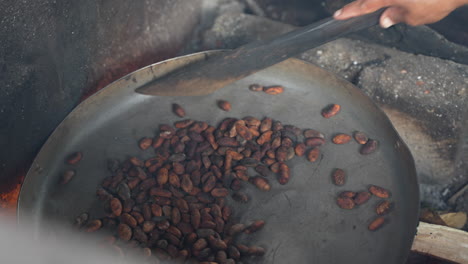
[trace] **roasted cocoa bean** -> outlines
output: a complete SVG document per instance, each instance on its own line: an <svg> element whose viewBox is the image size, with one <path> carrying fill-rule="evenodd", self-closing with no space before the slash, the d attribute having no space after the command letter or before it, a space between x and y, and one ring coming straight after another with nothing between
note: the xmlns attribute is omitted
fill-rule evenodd
<svg viewBox="0 0 468 264"><path fill-rule="evenodd" d="M302 157L305 153L306 149L306 145L303 143L298 143L298 145L297 143L295 147L294 151L295 149L295 154L300 157Z"/></svg>
<svg viewBox="0 0 468 264"><path fill-rule="evenodd" d="M208 242L207 241L205 238L201 238L199 239L194 243L192 249L193 247L193 250L199 251L207 247L208 246Z"/></svg>
<svg viewBox="0 0 468 264"><path fill-rule="evenodd" d="M343 191L345 192L341 192L339 195L339 197L348 198L354 198L356 195L356 193L351 191Z"/></svg>
<svg viewBox="0 0 468 264"><path fill-rule="evenodd" d="M170 224L168 220L163 220L161 221L160 221L156 223L156 227L161 230L167 230L169 228Z"/></svg>
<svg viewBox="0 0 468 264"><path fill-rule="evenodd" d="M244 233L249 234L256 232L264 227L265 223L265 221L263 220L257 220L253 222L253 223L246 227L246 230L245 228Z"/></svg>
<svg viewBox="0 0 468 264"><path fill-rule="evenodd" d="M238 260L240 259L241 255L241 254L237 247L233 246L229 246L228 249L228 255L231 259Z"/></svg>
<svg viewBox="0 0 468 264"><path fill-rule="evenodd" d="M212 236L208 236L208 241L211 247L218 250L225 250L227 249L227 245L223 240L216 238L215 237L211 235Z"/></svg>
<svg viewBox="0 0 468 264"><path fill-rule="evenodd" d="M186 114L184 109L178 104L174 103L173 105L172 103L172 109L174 113L175 114L179 117L184 117Z"/></svg>
<svg viewBox="0 0 468 264"><path fill-rule="evenodd" d="M120 218L120 221L125 224L129 225L130 227L134 228L138 225L137 221L134 217L127 213L123 213Z"/></svg>
<svg viewBox="0 0 468 264"><path fill-rule="evenodd" d="M263 132L257 140L257 143L260 145L262 145L266 143L271 141L271 137L273 133L273 131L265 131L267 132Z"/></svg>
<svg viewBox="0 0 468 264"><path fill-rule="evenodd" d="M153 221L145 221L144 223L143 221L142 229L144 232L149 233L153 231L156 225L157 224Z"/></svg>
<svg viewBox="0 0 468 264"><path fill-rule="evenodd" d="M307 157L307 158L310 162L314 162L317 161L320 156L320 152L319 148L315 147L317 148L313 148L308 152Z"/></svg>
<svg viewBox="0 0 468 264"><path fill-rule="evenodd" d="M264 178L259 176L254 176L256 177L251 177L249 178L249 182L250 182L256 186L259 189L263 191L269 191L271 188L270 184L269 184L267 179Z"/></svg>
<svg viewBox="0 0 468 264"><path fill-rule="evenodd" d="M62 175L60 182L60 184L64 185L71 181L72 179L75 175L76 174L74 170L66 170Z"/></svg>
<svg viewBox="0 0 468 264"><path fill-rule="evenodd" d="M370 193L366 191L360 191L362 192L358 192L354 198L354 203L357 205L361 205L367 202L371 197L371 193Z"/></svg>
<svg viewBox="0 0 468 264"><path fill-rule="evenodd" d="M121 240L128 241L132 238L132 230L129 225L123 224L122 223L118 225L118 231L117 229L118 235Z"/></svg>
<svg viewBox="0 0 468 264"><path fill-rule="evenodd" d="M98 219L96 219L88 222L85 227L86 232L90 232L88 233L94 232L98 230L102 227L102 221Z"/></svg>
<svg viewBox="0 0 468 264"><path fill-rule="evenodd" d="M191 179L189 175L188 174L184 174L183 176L182 174L181 187L185 192L189 193L191 192L193 188L193 184Z"/></svg>
<svg viewBox="0 0 468 264"><path fill-rule="evenodd" d="M336 135L335 135L332 140L333 143L336 144L346 144L351 141L351 136L347 134L341 133Z"/></svg>
<svg viewBox="0 0 468 264"><path fill-rule="evenodd" d="M264 248L256 246L251 246L253 247L249 247L247 254L254 256L263 256L265 253L266 252Z"/></svg>
<svg viewBox="0 0 468 264"><path fill-rule="evenodd" d="M202 188L203 192L210 192L212 191L216 184L216 177L212 175L210 175L204 183Z"/></svg>
<svg viewBox="0 0 468 264"><path fill-rule="evenodd" d="M211 195L216 198L221 197L225 197L229 195L229 191L225 188L215 188L211 190Z"/></svg>
<svg viewBox="0 0 468 264"><path fill-rule="evenodd" d="M337 203L340 208L345 209L353 209L355 207L355 203L354 203L353 199L346 197L338 197L337 199Z"/></svg>
<svg viewBox="0 0 468 264"><path fill-rule="evenodd" d="M175 206L179 209L181 213L188 213L189 211L189 207L187 202L183 199L178 198L180 199L175 200Z"/></svg>
<svg viewBox="0 0 468 264"><path fill-rule="evenodd" d="M227 255L225 251L221 250L219 250L216 254L215 260L219 263L223 263L223 264L225 263L227 259Z"/></svg>
<svg viewBox="0 0 468 264"><path fill-rule="evenodd" d="M178 121L174 123L174 126L177 128L181 129L186 128L193 124L194 122L194 121L190 119L186 119L184 120ZM182 135L177 135L180 136Z"/></svg>
<svg viewBox="0 0 468 264"><path fill-rule="evenodd" d="M170 198L172 197L172 193L170 191L157 187L153 187L152 189L151 187L149 194L152 196L157 196Z"/></svg>
<svg viewBox="0 0 468 264"><path fill-rule="evenodd" d="M206 130L209 126L208 123L199 121L196 121L189 129L189 131L192 131L197 133L201 133Z"/></svg>
<svg viewBox="0 0 468 264"><path fill-rule="evenodd" d="M357 131L353 133L353 136L355 140L358 144L364 145L368 140L368 139L367 135L362 132L358 131Z"/></svg>
<svg viewBox="0 0 468 264"><path fill-rule="evenodd" d="M259 165L255 167L255 171L259 173L261 176L265 177L269 176L270 172L270 170L265 166L263 165Z"/></svg>
<svg viewBox="0 0 468 264"><path fill-rule="evenodd" d="M145 220L143 216L140 212L134 211L133 210L130 214L136 219L138 224L142 224ZM162 209L161 211L161 216L162 214Z"/></svg>
<svg viewBox="0 0 468 264"><path fill-rule="evenodd" d="M378 217L371 221L372 222L368 225L368 229L371 231L375 231L377 230L383 226L385 222L385 218L383 217Z"/></svg>
<svg viewBox="0 0 468 264"><path fill-rule="evenodd" d="M83 154L80 152L75 152L71 154L66 158L66 163L71 164L69 165L74 165L81 161Z"/></svg>
<svg viewBox="0 0 468 264"><path fill-rule="evenodd" d="M223 137L219 139L218 140L217 142L219 146L230 147L235 147L239 146L239 144L235 138L227 137Z"/></svg>
<svg viewBox="0 0 468 264"><path fill-rule="evenodd" d="M161 206L157 204L152 204L151 207L152 214L157 217L161 217L163 213Z"/></svg>
<svg viewBox="0 0 468 264"><path fill-rule="evenodd" d="M117 198L112 198L110 201L110 208L113 215L118 217L119 216L122 214L122 209L123 209L121 201Z"/></svg>
<svg viewBox="0 0 468 264"><path fill-rule="evenodd" d="M272 95L276 95L280 94L284 92L284 87L280 86L270 86L268 87L264 87L263 91L268 94Z"/></svg>
<svg viewBox="0 0 468 264"><path fill-rule="evenodd" d="M376 208L376 213L379 215L384 215L391 211L393 209L394 205L393 203L386 200L378 204Z"/></svg>
<svg viewBox="0 0 468 264"><path fill-rule="evenodd" d="M231 207L227 206L224 206L222 210L222 218L226 221L228 221L232 214L232 210Z"/></svg>
<svg viewBox="0 0 468 264"><path fill-rule="evenodd" d="M372 153L375 152L378 147L378 141L371 139L370 139L361 147L360 152L363 155L367 155Z"/></svg>
<svg viewBox="0 0 468 264"><path fill-rule="evenodd" d="M332 174L332 180L335 185L340 186L344 185L346 181L346 175L344 171L345 170L339 169L335 169Z"/></svg>
<svg viewBox="0 0 468 264"><path fill-rule="evenodd" d="M132 232L133 232L133 238L142 243L147 243L148 241L148 237L144 231L139 227L135 227L137 228L134 228Z"/></svg>
<svg viewBox="0 0 468 264"><path fill-rule="evenodd" d="M164 168L160 168L162 169L159 169L156 177L157 183L161 186L167 183L168 182L169 174L168 169Z"/></svg>
<svg viewBox="0 0 468 264"><path fill-rule="evenodd" d="M341 108L341 106L337 104L331 104L329 105L323 109L321 113L324 118L330 118L336 115L340 112Z"/></svg>
<svg viewBox="0 0 468 264"><path fill-rule="evenodd" d="M378 197L381 198L385 199L390 197L390 192L384 188L378 186L372 185L369 188L369 192Z"/></svg>
<svg viewBox="0 0 468 264"><path fill-rule="evenodd" d="M280 174L278 180L278 182L282 185L284 185L288 183L290 179L290 172L289 168L286 164L282 163L281 163L279 168L279 172Z"/></svg>
<svg viewBox="0 0 468 264"><path fill-rule="evenodd" d="M181 220L181 214L179 209L177 208L172 208L171 215L171 220L174 225L177 225Z"/></svg>
<svg viewBox="0 0 468 264"><path fill-rule="evenodd" d="M278 148L276 152L276 160L280 162L283 162L287 160L288 152L288 147L282 146Z"/></svg>
<svg viewBox="0 0 468 264"><path fill-rule="evenodd" d="M310 138L306 138L305 141L305 145L308 147L317 147L321 146L325 144L325 139L320 137L314 137Z"/></svg>

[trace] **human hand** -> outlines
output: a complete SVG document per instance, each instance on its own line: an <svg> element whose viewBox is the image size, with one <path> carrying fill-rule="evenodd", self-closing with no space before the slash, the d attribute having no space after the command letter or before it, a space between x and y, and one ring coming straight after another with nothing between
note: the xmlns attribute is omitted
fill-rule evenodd
<svg viewBox="0 0 468 264"><path fill-rule="evenodd" d="M383 28L387 28L393 25L404 22L405 23L414 26L437 22L445 17L457 8L465 4L468 4L468 0L357 0L345 6L341 9L335 12L334 18L338 20L343 20L373 12L385 7L389 7L384 12L380 18L380 24Z"/></svg>

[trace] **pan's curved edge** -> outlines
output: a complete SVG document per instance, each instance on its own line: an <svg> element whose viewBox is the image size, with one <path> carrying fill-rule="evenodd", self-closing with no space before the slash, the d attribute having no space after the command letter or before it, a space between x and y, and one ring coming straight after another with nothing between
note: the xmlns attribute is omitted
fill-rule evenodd
<svg viewBox="0 0 468 264"><path fill-rule="evenodd" d="M43 170L38 159L42 153L46 152L48 147L57 135L57 132L64 128L64 123L77 113L77 109L80 109L91 103L101 97L112 92L112 87L119 87L119 89L126 88L127 84L133 82L132 77L136 74L150 69L154 79L159 77L176 68L198 61L205 60L215 54L223 53L226 50L212 50L208 51L195 53L173 58L149 65L134 71L116 80L89 97L85 100L77 105L72 110L51 133L38 152L25 176L24 180L21 186L17 202L16 221L18 225L22 225L23 214L29 216L23 218L28 219L34 215L31 211L27 210L23 204L23 194L28 191L28 183L32 177L42 174ZM30 219L33 224L35 219ZM164 65L166 67L158 67ZM34 216L38 217L41 215L36 215Z"/></svg>

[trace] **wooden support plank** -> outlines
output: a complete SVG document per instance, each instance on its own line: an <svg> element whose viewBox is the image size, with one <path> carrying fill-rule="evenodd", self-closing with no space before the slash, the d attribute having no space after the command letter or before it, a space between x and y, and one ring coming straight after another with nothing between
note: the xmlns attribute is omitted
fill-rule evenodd
<svg viewBox="0 0 468 264"><path fill-rule="evenodd" d="M468 264L468 233L464 231L448 227L420 222L419 224L418 231L412 246L412 251L451 261L458 263Z"/></svg>

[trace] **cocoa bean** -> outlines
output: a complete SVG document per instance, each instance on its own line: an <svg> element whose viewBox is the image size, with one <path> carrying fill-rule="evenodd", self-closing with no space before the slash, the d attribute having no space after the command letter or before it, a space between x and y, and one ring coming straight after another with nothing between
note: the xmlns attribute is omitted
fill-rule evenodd
<svg viewBox="0 0 468 264"><path fill-rule="evenodd" d="M329 105L323 109L321 113L324 118L330 118L336 115L340 112L341 108L341 106L337 104L331 104Z"/></svg>
<svg viewBox="0 0 468 264"><path fill-rule="evenodd" d="M286 164L282 163L281 163L279 168L279 172L280 174L278 180L278 182L282 185L284 185L288 183L290 179L290 172L289 168Z"/></svg>
<svg viewBox="0 0 468 264"><path fill-rule="evenodd" d="M253 184L259 189L263 191L269 191L271 188L270 184L267 182L269 181L264 178L259 176L254 176L256 177L251 177L249 178L249 182L251 182Z"/></svg>
<svg viewBox="0 0 468 264"><path fill-rule="evenodd" d="M355 131L353 134L353 136L355 140L357 143L362 145L366 143L368 140L368 139L367 135L362 132L358 131Z"/></svg>
<svg viewBox="0 0 468 264"><path fill-rule="evenodd" d="M159 169L156 177L157 183L161 186L167 183L168 182L169 174L168 169L164 168L160 168L162 169Z"/></svg>
<svg viewBox="0 0 468 264"><path fill-rule="evenodd" d="M309 138L306 138L305 141L305 145L308 147L316 147L321 146L325 144L325 139L320 137L313 137Z"/></svg>
<svg viewBox="0 0 468 264"><path fill-rule="evenodd" d="M156 225L157 224L153 221L145 221L144 223L143 221L142 229L144 232L149 233L153 231Z"/></svg>
<svg viewBox="0 0 468 264"><path fill-rule="evenodd" d="M386 200L378 204L376 208L376 213L379 215L384 215L391 211L393 209L394 205L393 203Z"/></svg>
<svg viewBox="0 0 468 264"><path fill-rule="evenodd" d="M321 138L325 138L325 136L320 132L316 130L312 129L308 129L304 130L303 134L305 138L317 138L315 137Z"/></svg>
<svg viewBox="0 0 468 264"><path fill-rule="evenodd" d="M181 214L179 209L177 208L172 208L171 215L171 220L174 225L177 225L181 220Z"/></svg>
<svg viewBox="0 0 468 264"><path fill-rule="evenodd" d="M184 109L178 104L174 103L173 105L172 103L172 109L174 113L175 114L179 117L184 117L186 114Z"/></svg>
<svg viewBox="0 0 468 264"><path fill-rule="evenodd" d="M265 253L266 252L264 248L256 246L251 246L253 247L249 247L247 254L255 256L263 256Z"/></svg>
<svg viewBox="0 0 468 264"><path fill-rule="evenodd" d="M371 139L370 139L361 147L360 152L363 155L367 155L372 153L375 152L378 147L378 141Z"/></svg>
<svg viewBox="0 0 468 264"><path fill-rule="evenodd" d="M320 152L319 148L313 148L308 152L307 157L307 158L310 162L314 162L317 161L317 160L320 156Z"/></svg>
<svg viewBox="0 0 468 264"><path fill-rule="evenodd" d="M128 241L132 238L132 229L127 225L122 223L118 225L118 231L117 229L118 235L121 240Z"/></svg>
<svg viewBox="0 0 468 264"><path fill-rule="evenodd" d="M255 171L259 173L261 176L266 177L270 174L270 172L268 168L266 166L262 165L259 165L255 167Z"/></svg>
<svg viewBox="0 0 468 264"><path fill-rule="evenodd" d="M138 224L142 224L145 220L145 219L141 213L134 211L133 210L130 214L136 219ZM161 210L161 214L162 216L162 212Z"/></svg>
<svg viewBox="0 0 468 264"><path fill-rule="evenodd" d="M356 193L351 191L343 191L345 192L341 192L339 195L339 197L348 198L354 198L356 195Z"/></svg>
<svg viewBox="0 0 468 264"><path fill-rule="evenodd" d="M156 227L161 230L167 230L169 228L170 224L168 220L162 220L164 221L160 221L156 223Z"/></svg>
<svg viewBox="0 0 468 264"><path fill-rule="evenodd" d="M261 220L257 220L250 224L244 231L244 233L249 234L256 232L264 227L265 223L265 221Z"/></svg>
<svg viewBox="0 0 468 264"><path fill-rule="evenodd" d="M161 217L163 213L161 206L157 204L152 204L151 207L152 214L157 217Z"/></svg>
<svg viewBox="0 0 468 264"><path fill-rule="evenodd" d="M346 176L344 170L340 169L335 169L332 174L332 180L335 185L340 186L344 185L346 180Z"/></svg>
<svg viewBox="0 0 468 264"><path fill-rule="evenodd" d="M355 207L355 203L354 203L353 199L346 197L338 197L337 199L337 203L340 208L345 209L353 209Z"/></svg>
<svg viewBox="0 0 468 264"><path fill-rule="evenodd" d="M194 243L192 249L193 247L193 250L199 251L207 247L208 245L208 243L206 239L202 238L199 239Z"/></svg>
<svg viewBox="0 0 468 264"><path fill-rule="evenodd" d="M182 174L181 187L185 192L189 193L191 192L193 188L193 184L191 179L189 175L188 174L184 174L183 176Z"/></svg>
<svg viewBox="0 0 468 264"><path fill-rule="evenodd" d="M137 221L134 217L127 213L123 213L120 218L120 221L125 224L129 225L130 227L134 228L138 225Z"/></svg>
<svg viewBox="0 0 468 264"><path fill-rule="evenodd" d="M357 205L361 205L365 203L370 199L371 195L372 194L366 191L362 191L362 192L357 193L355 197L354 198L354 203Z"/></svg>
<svg viewBox="0 0 468 264"><path fill-rule="evenodd" d="M284 87L280 86L272 86L268 87L264 87L263 91L268 94L272 95L276 95L280 94L284 92Z"/></svg>
<svg viewBox="0 0 468 264"><path fill-rule="evenodd" d="M263 132L257 140L257 143L260 145L262 145L266 143L271 141L271 137L273 133L273 131L265 131L267 132Z"/></svg>
<svg viewBox="0 0 468 264"><path fill-rule="evenodd" d="M118 217L119 216L122 214L122 209L123 209L121 201L117 198L112 198L110 201L110 208L113 215Z"/></svg>
<svg viewBox="0 0 468 264"><path fill-rule="evenodd" d="M335 135L332 140L333 143L336 144L345 144L351 141L351 136L347 134L341 133L336 135Z"/></svg>
<svg viewBox="0 0 468 264"><path fill-rule="evenodd" d="M81 161L81 160L83 156L84 155L80 152L75 152L71 154L67 157L66 162L67 163L71 165L74 165Z"/></svg>
<svg viewBox="0 0 468 264"><path fill-rule="evenodd" d="M215 237L211 235L212 236L208 236L208 241L211 247L218 250L225 250L227 249L227 245L223 240L215 238Z"/></svg>
<svg viewBox="0 0 468 264"><path fill-rule="evenodd" d="M98 219L96 219L88 222L85 227L86 232L90 233L99 230L102 226L102 221Z"/></svg>
<svg viewBox="0 0 468 264"><path fill-rule="evenodd" d="M184 120L178 121L174 123L174 126L177 128L181 129L186 128L193 124L194 122L194 121L190 119L186 119ZM179 137L181 136L179 135L178 135Z"/></svg>
<svg viewBox="0 0 468 264"><path fill-rule="evenodd" d="M229 195L229 191L225 188L215 188L211 190L211 195L216 198L219 197L227 197L225 196Z"/></svg>
<svg viewBox="0 0 468 264"><path fill-rule="evenodd" d="M390 197L390 192L384 188L378 186L372 185L369 188L369 192L378 197L381 198L385 199Z"/></svg>
<svg viewBox="0 0 468 264"><path fill-rule="evenodd" d="M372 222L368 225L368 229L371 231L375 231L377 230L383 226L385 222L385 218L383 217L378 217L371 221Z"/></svg>
<svg viewBox="0 0 468 264"><path fill-rule="evenodd" d="M298 145L297 143L295 147L294 151L295 149L295 154L300 157L302 157L305 153L306 149L306 145L303 143L298 143Z"/></svg>
<svg viewBox="0 0 468 264"><path fill-rule="evenodd" d="M133 229L133 238L142 243L147 243L148 241L148 237L144 231L139 227L137 227Z"/></svg>
<svg viewBox="0 0 468 264"><path fill-rule="evenodd" d="M60 184L64 185L71 181L72 179L75 175L76 174L74 170L66 170L62 175L60 182Z"/></svg>

